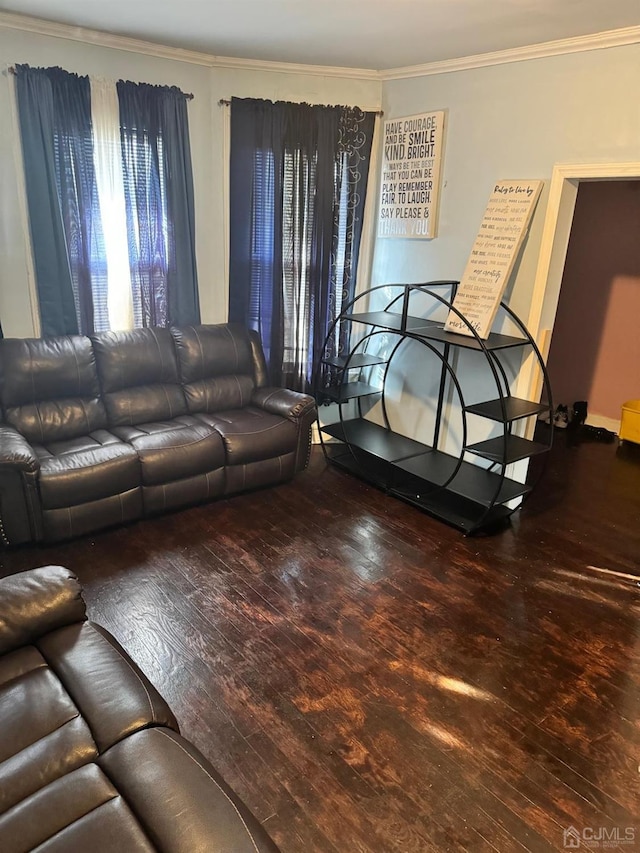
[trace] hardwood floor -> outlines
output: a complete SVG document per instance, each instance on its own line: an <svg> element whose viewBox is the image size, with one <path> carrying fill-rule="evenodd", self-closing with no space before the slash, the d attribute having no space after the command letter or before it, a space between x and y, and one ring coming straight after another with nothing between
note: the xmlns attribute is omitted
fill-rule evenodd
<svg viewBox="0 0 640 853"><path fill-rule="evenodd" d="M184 730L251 807L286 853L418 851L562 851L564 830L570 826L620 839L606 849L640 851L640 688L640 447L591 444L568 449L558 442L542 485L510 529L491 537L469 538L332 467L315 451L309 470L285 486L240 496L55 547L27 548L0 554L3 575L50 562L72 567L84 585L91 618L111 630L168 700ZM626 828L632 828L636 840L624 845Z"/></svg>

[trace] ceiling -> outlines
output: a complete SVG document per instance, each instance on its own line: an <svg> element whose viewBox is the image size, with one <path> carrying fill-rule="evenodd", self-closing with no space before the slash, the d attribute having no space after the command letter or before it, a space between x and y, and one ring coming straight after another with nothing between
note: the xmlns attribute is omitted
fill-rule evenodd
<svg viewBox="0 0 640 853"><path fill-rule="evenodd" d="M468 56L640 25L640 0L179 0L0 0L0 11L12 12L221 56L311 64L384 70Z"/></svg>

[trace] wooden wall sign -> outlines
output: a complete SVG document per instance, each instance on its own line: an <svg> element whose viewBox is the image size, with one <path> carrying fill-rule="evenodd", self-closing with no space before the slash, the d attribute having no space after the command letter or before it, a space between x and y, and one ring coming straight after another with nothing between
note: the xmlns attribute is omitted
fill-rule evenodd
<svg viewBox="0 0 640 853"><path fill-rule="evenodd" d="M437 232L437 216L444 129L444 110L385 121L381 189L377 237L428 238L435 237Z"/></svg>
<svg viewBox="0 0 640 853"><path fill-rule="evenodd" d="M502 297L529 226L542 186L542 180L527 181L503 180L496 183L492 192L453 304L469 322L481 338L487 339ZM454 312L450 310L445 326L445 330L470 336L473 334Z"/></svg>

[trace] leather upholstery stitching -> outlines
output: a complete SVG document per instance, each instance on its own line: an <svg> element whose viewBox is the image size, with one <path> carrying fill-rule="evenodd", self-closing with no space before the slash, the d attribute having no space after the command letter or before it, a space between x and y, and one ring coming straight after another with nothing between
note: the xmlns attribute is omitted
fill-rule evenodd
<svg viewBox="0 0 640 853"><path fill-rule="evenodd" d="M194 756L193 756L180 744L161 729L157 729L158 732L168 739L186 755L193 762L201 769L216 786L228 801L231 805L240 819L250 839L256 853L259 853L254 837L237 806L216 780L211 775Z"/></svg>
<svg viewBox="0 0 640 853"><path fill-rule="evenodd" d="M169 407L169 415L172 419L173 417L173 411L169 397L166 390L165 384L162 384L161 387L165 396L167 403Z"/></svg>
<svg viewBox="0 0 640 853"><path fill-rule="evenodd" d="M212 433L211 434L192 441L185 444L165 445L159 448L143 448L139 451L143 453L148 450L152 452L159 450L169 450L189 447L207 440L216 434ZM149 433L148 435L153 435L153 433ZM134 448L137 449L134 444ZM132 440L135 441L135 438Z"/></svg>
<svg viewBox="0 0 640 853"><path fill-rule="evenodd" d="M230 329L225 324L225 330L230 337L232 341L234 348L236 362L235 367L237 371L239 368L239 354L235 339Z"/></svg>
<svg viewBox="0 0 640 853"><path fill-rule="evenodd" d="M74 357L76 367L78 388L78 396L82 396L80 372L80 368L76 350L74 345L72 343L72 350Z"/></svg>
<svg viewBox="0 0 640 853"><path fill-rule="evenodd" d="M44 668L50 668L46 660L39 651L38 646L33 646L39 654L42 659L43 660L30 668L11 677L0 683L0 685L3 690L18 680L26 677Z"/></svg>
<svg viewBox="0 0 640 853"><path fill-rule="evenodd" d="M135 677L142 687L146 695L151 715L151 722L156 723L155 713L152 701L148 690L146 686L139 675L128 660L116 646L109 642L105 636L99 631L94 632L106 643L108 644L111 649L117 653L119 657L123 660L131 672Z"/></svg>
<svg viewBox="0 0 640 853"><path fill-rule="evenodd" d="M57 831L43 842L41 842L36 850L42 845L46 844L54 838L86 818L93 813L107 805L117 798L127 805L126 800L117 792L110 794L109 798L103 802L91 808L86 812L65 825L62 829ZM110 783L112 781L106 777Z"/></svg>
<svg viewBox="0 0 640 853"><path fill-rule="evenodd" d="M239 390L240 396L241 406L243 402L243 396L242 389L239 382L238 376L235 374L233 374L233 378L234 378Z"/></svg>
<svg viewBox="0 0 640 853"><path fill-rule="evenodd" d="M82 408L83 413L85 417L87 428L87 432L90 433L91 431L91 427L87 410L84 399L81 397L79 401Z"/></svg>
<svg viewBox="0 0 640 853"><path fill-rule="evenodd" d="M205 367L204 358L204 349L199 335L197 330L194 325L193 329L200 348L200 356L201 364L202 376L204 376Z"/></svg>
<svg viewBox="0 0 640 853"><path fill-rule="evenodd" d="M258 435L270 430L280 428L282 425L282 423L278 423L259 430L248 432L230 432L223 437L231 439L232 437L236 437L254 435Z"/></svg>
<svg viewBox="0 0 640 853"><path fill-rule="evenodd" d="M113 458L92 464L93 465L82 466L72 469L65 469L62 471L56 471L55 474L68 474L70 470L75 471L90 471L123 459L129 460L129 459L134 458L128 455L121 455ZM61 457L59 456L71 455L72 451L68 453L57 456L46 457L42 462L46 462L49 458L56 459ZM45 463L43 474L46 478L47 474Z"/></svg>
<svg viewBox="0 0 640 853"><path fill-rule="evenodd" d="M40 427L41 442L44 443L45 440L44 435L44 430L42 420L38 403L36 399L36 392L34 375L33 354L31 345L27 343L30 361L30 371L32 388L33 398L33 403L37 414Z"/></svg>
<svg viewBox="0 0 640 853"><path fill-rule="evenodd" d="M164 360L162 355L162 351L160 345L157 334L154 329L151 329L152 335L156 344L159 354L160 358L161 370L161 376L164 380Z"/></svg>
<svg viewBox="0 0 640 853"><path fill-rule="evenodd" d="M86 720L83 719L79 711L76 714L61 723L49 732L40 736L25 746L11 757L14 758L21 753L31 748L40 742L45 740L71 723L75 720L80 719L86 726ZM94 745L97 757L99 751L94 740ZM89 731L90 737L92 733ZM93 737L90 738L93 742Z"/></svg>

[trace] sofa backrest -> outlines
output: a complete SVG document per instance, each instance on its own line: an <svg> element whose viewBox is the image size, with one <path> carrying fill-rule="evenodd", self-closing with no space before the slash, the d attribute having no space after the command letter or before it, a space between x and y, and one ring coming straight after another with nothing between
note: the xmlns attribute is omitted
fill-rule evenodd
<svg viewBox="0 0 640 853"><path fill-rule="evenodd" d="M172 336L167 328L146 328L123 332L104 332L92 336L102 393L110 426L131 425L170 419L187 413L186 401L179 380L178 369Z"/></svg>
<svg viewBox="0 0 640 853"><path fill-rule="evenodd" d="M1 342L2 382L2 403L5 420L22 434L29 442L37 444L74 438L107 427L107 417L101 397L94 353L89 338L81 336L61 336L41 339L6 339Z"/></svg>
<svg viewBox="0 0 640 853"><path fill-rule="evenodd" d="M255 345L246 329L236 324L221 324L182 327L171 329L175 341L181 379L189 412L213 412L238 408L248 405L257 383Z"/></svg>

